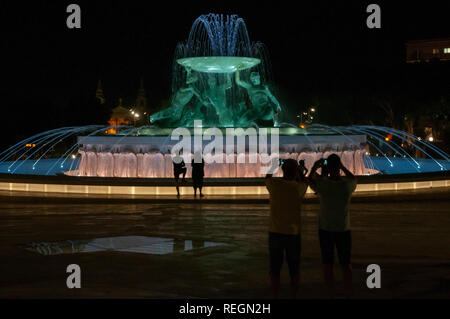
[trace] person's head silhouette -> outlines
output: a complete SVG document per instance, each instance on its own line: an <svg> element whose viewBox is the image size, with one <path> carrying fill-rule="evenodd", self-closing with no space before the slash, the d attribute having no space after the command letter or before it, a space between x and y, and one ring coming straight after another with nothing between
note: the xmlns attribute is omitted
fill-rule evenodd
<svg viewBox="0 0 450 319"><path fill-rule="evenodd" d="M298 165L296 160L292 159L285 159L281 167L281 168L283 172L283 178L290 180L294 180L295 179L297 175Z"/></svg>
<svg viewBox="0 0 450 319"><path fill-rule="evenodd" d="M327 163L326 168L327 166L327 172L330 176L331 177L336 177L340 176L340 172L341 164L340 157L336 154L331 154L327 159Z"/></svg>

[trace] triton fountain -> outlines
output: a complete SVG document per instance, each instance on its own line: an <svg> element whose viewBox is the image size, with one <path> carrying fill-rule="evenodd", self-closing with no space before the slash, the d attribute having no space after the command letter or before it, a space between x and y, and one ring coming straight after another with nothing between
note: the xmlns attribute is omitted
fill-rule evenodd
<svg viewBox="0 0 450 319"><path fill-rule="evenodd" d="M200 151L205 151L212 142L211 132L215 132L213 142L219 142L227 150L227 154L204 153L206 164L206 177L219 178L241 178L262 177L265 171L260 168L268 164L261 153L268 152L278 157L304 160L308 170L315 161L332 153L339 154L345 166L357 175L416 173L448 170L450 156L433 145L405 132L386 127L357 125L342 127L337 127L315 124L300 127L282 122L285 108L280 104L273 92L269 57L265 46L260 42L251 42L243 19L235 15L206 14L201 16L194 21L187 40L178 44L174 53L172 81L172 98L170 106L151 115L149 125L140 127L121 126L115 128L117 134L108 134L110 127L92 126L60 128L37 134L12 146L0 154L0 172L14 174L54 175L59 174L82 177L147 178L172 178L172 154L179 141L171 138L177 128L184 128L192 145L200 138ZM415 158L411 149L419 151L425 158ZM246 144L240 150L234 143L240 139ZM58 156L51 158L51 152L60 147ZM262 150L260 141L262 137L266 143ZM257 146L254 156L248 151Z"/></svg>
<svg viewBox="0 0 450 319"><path fill-rule="evenodd" d="M252 160L250 154L244 154L243 161L238 161L239 153L233 142L244 134L251 143L251 136L258 136L255 128L266 128L271 137L268 147L270 151L278 156L305 160L307 167L311 166L314 161L333 151L341 153L347 166L358 175L375 173L369 159L365 159L365 134L353 134L341 135L322 128L317 128L306 131L300 128L283 125L280 121L284 110L272 91L270 82L271 74L269 59L265 46L260 42L251 42L243 19L235 15L226 16L215 14L201 15L194 21L187 40L178 44L173 58L172 101L169 107L150 116L150 126L124 132L125 136L94 136L80 137L78 141L81 157L78 169L66 173L81 176L150 177L172 177L172 158L171 151L176 144L169 136L170 129L181 127L190 128L190 134L203 136L212 126L220 129L222 135L232 134L231 140L224 137L221 143L227 150L234 149L225 156L233 160L222 163L216 160L217 156L205 153L206 177L259 177L263 175L261 167L269 163L262 161L260 149ZM227 131L226 128L245 128L241 133ZM195 123L201 122L202 129L196 130ZM206 143L199 148L204 151ZM248 144L243 152L250 150ZM185 160L189 167L190 160ZM277 140L273 141L275 134Z"/></svg>

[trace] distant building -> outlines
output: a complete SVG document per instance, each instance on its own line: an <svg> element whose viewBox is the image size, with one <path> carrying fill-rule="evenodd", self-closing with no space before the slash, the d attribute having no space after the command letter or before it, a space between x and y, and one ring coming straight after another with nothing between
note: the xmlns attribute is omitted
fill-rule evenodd
<svg viewBox="0 0 450 319"><path fill-rule="evenodd" d="M104 104L105 102L105 98L103 92L101 80L98 81L98 86L96 92L96 97L99 101L100 104Z"/></svg>
<svg viewBox="0 0 450 319"><path fill-rule="evenodd" d="M123 107L122 104L122 100L120 97L119 101L119 105L112 110L112 113L110 118L108 122L111 127L104 133L110 134L114 134L118 132L118 126L123 125L129 125L132 123L133 119L132 115L129 110Z"/></svg>
<svg viewBox="0 0 450 319"><path fill-rule="evenodd" d="M140 83L140 87L138 90L135 106L130 105L129 108L124 107L122 98L119 99L119 105L112 109L110 118L108 122L111 127L104 133L114 134L118 132L118 127L122 125L129 125L144 121L147 119L147 100L146 93L144 87L143 79L141 77ZM101 105L105 103L105 98L102 87L102 83L99 79L96 93L96 97Z"/></svg>
<svg viewBox="0 0 450 319"><path fill-rule="evenodd" d="M142 111L146 110L147 106L147 102L146 93L144 87L143 80L141 77L140 83L140 87L138 91L136 102L136 109L140 111Z"/></svg>
<svg viewBox="0 0 450 319"><path fill-rule="evenodd" d="M424 62L428 62L432 60L438 60L443 61L450 60L450 38L443 39L418 40L410 41L406 42L406 63Z"/></svg>

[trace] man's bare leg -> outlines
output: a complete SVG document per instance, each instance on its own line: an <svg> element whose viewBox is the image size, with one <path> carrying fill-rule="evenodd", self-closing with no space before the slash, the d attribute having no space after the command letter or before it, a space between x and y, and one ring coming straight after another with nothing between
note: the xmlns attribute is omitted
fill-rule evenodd
<svg viewBox="0 0 450 319"><path fill-rule="evenodd" d="M179 181L180 180L176 179L176 185L177 197L180 197L179 185Z"/></svg>
<svg viewBox="0 0 450 319"><path fill-rule="evenodd" d="M333 265L331 264L324 264L323 267L323 273L325 285L329 296L329 298L334 298L334 278Z"/></svg>
<svg viewBox="0 0 450 319"><path fill-rule="evenodd" d="M294 275L296 276L291 277L291 297L294 299L296 299L298 294L299 286L300 276L298 275Z"/></svg>
<svg viewBox="0 0 450 319"><path fill-rule="evenodd" d="M346 298L351 298L352 294L353 294L352 279L352 268L350 264L346 264L348 265L342 265L342 273L344 284L344 293Z"/></svg>
<svg viewBox="0 0 450 319"><path fill-rule="evenodd" d="M270 275L270 283L272 291L273 298L276 299L277 299L279 295L280 285L280 276L278 275Z"/></svg>

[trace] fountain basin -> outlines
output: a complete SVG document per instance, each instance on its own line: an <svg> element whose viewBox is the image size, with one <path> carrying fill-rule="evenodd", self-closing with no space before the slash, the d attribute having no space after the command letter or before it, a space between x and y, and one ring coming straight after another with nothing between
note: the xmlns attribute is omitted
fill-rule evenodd
<svg viewBox="0 0 450 319"><path fill-rule="evenodd" d="M77 176L163 178L173 178L173 166L171 150L180 140L172 140L170 136L153 136L78 136L78 150L80 161L78 167L66 172L67 175ZM363 146L366 141L365 135L350 135L346 136L338 135L282 135L273 140L269 138L267 142L272 152L276 153L282 158L291 158L297 160L304 160L306 167L310 169L315 161L332 153L339 153L345 166L356 175L377 174L365 157L366 152ZM241 136L241 134L236 134L235 140L229 140L226 136L222 136L222 144L224 149L235 150L220 157L208 153L204 156L205 164L205 176L216 178L247 178L262 177L266 174L264 169L269 163L258 153L258 135ZM197 148L205 149L210 140L205 140L197 145L194 136L190 136L190 143L193 147L192 152ZM240 138L249 140L245 144L245 152L241 153L237 152L237 143ZM187 177L190 177L190 160L185 159L188 172ZM272 150L272 143L279 145ZM281 176L281 169L274 175Z"/></svg>

